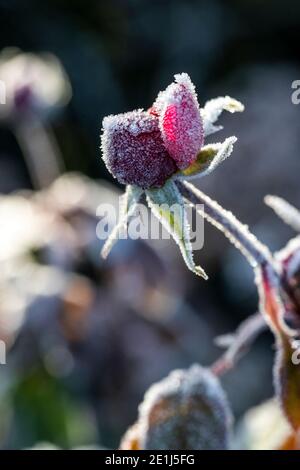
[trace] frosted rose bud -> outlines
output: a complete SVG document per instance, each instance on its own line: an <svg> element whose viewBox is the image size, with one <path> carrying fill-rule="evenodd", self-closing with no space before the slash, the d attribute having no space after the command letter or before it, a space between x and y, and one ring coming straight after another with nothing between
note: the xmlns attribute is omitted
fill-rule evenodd
<svg viewBox="0 0 300 470"><path fill-rule="evenodd" d="M153 385L147 392L143 402L139 408L139 417L137 423L125 436L121 444L121 449L168 450L207 450L228 449L231 432L231 415L224 392L217 378L207 369L195 365L186 370L176 370L163 380Z"/></svg>
<svg viewBox="0 0 300 470"><path fill-rule="evenodd" d="M170 155L175 161L177 165L180 169L184 169L194 162L204 142L204 132L202 119L196 93L195 88L189 77L186 73L175 75L175 83L172 83L165 91L160 93L150 112L159 116L160 127L164 143Z"/></svg>
<svg viewBox="0 0 300 470"><path fill-rule="evenodd" d="M8 119L19 117L20 112L33 112L42 118L47 118L52 111L68 103L72 95L71 86L64 70L58 59L51 54L41 54L37 55L29 53L24 53L18 49L12 48L7 48L2 51L0 55L0 81L4 83L6 87L6 102L5 106L0 106L0 118Z"/></svg>
<svg viewBox="0 0 300 470"><path fill-rule="evenodd" d="M139 110L104 118L103 123L102 146L103 158L109 171L120 183L136 185L145 189L152 187L161 187L165 182L177 169L175 163L169 155L163 143L159 127L158 118L146 112Z"/></svg>

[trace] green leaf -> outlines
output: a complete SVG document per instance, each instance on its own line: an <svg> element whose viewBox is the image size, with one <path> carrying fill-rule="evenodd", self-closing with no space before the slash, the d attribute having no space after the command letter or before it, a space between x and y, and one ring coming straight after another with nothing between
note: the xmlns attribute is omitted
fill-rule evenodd
<svg viewBox="0 0 300 470"><path fill-rule="evenodd" d="M203 147L199 153L195 162L190 165L189 167L182 171L181 171L179 175L186 179L187 178L201 177L210 173L216 169L225 159L229 157L233 150L233 146L236 141L236 137L233 136L226 139L223 143L209 144Z"/></svg>
<svg viewBox="0 0 300 470"><path fill-rule="evenodd" d="M183 199L174 181L170 179L166 183L161 189L151 189L146 191L147 201L151 210L170 234L178 245L181 251L184 261L189 269L196 274L206 279L208 278L204 270L200 267L195 265L193 258L193 254L190 239L190 231Z"/></svg>
<svg viewBox="0 0 300 470"><path fill-rule="evenodd" d="M120 219L118 223L114 228L105 243L101 251L101 254L104 259L108 256L113 247L118 240L120 233L127 229L127 224L129 217L133 214L138 203L142 195L143 191L141 188L134 186L129 185L126 187L126 191L121 198L121 211Z"/></svg>

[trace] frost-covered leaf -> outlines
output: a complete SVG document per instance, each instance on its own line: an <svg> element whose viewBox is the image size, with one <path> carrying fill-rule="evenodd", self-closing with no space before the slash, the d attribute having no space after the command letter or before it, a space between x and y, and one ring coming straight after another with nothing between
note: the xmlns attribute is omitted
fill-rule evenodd
<svg viewBox="0 0 300 470"><path fill-rule="evenodd" d="M222 143L209 144L203 147L199 153L195 162L190 165L187 169L183 170L180 174L182 176L186 179L190 179L204 176L210 173L216 169L225 159L229 157L233 150L233 146L237 139L237 138L233 136L228 138Z"/></svg>
<svg viewBox="0 0 300 470"><path fill-rule="evenodd" d="M280 218L288 225L292 227L295 231L300 232L300 211L282 198L275 196L269 195L265 197L265 203L271 208L272 208L279 218Z"/></svg>
<svg viewBox="0 0 300 470"><path fill-rule="evenodd" d="M120 219L117 224L112 231L105 243L102 249L101 254L104 259L108 256L115 243L119 240L119 236L127 227L127 222L129 217L134 213L136 206L140 199L143 192L141 188L134 186L127 185L126 192L121 196L120 200L121 204L120 211Z"/></svg>
<svg viewBox="0 0 300 470"><path fill-rule="evenodd" d="M194 273L207 279L207 275L201 267L195 265L193 258L193 254L190 239L190 231L183 199L174 181L170 180L161 188L157 189L146 190L147 200L149 206L153 213L160 221L165 228L171 235L180 248L182 255L187 266Z"/></svg>
<svg viewBox="0 0 300 470"><path fill-rule="evenodd" d="M203 120L204 132L205 136L212 134L222 129L224 127L215 125L215 123L218 119L223 110L225 110L231 113L244 111L244 105L240 102L228 96L223 97L219 97L211 100L207 102L202 110L202 116Z"/></svg>
<svg viewBox="0 0 300 470"><path fill-rule="evenodd" d="M228 449L230 445L232 416L230 412L225 394L218 380L209 370L195 364L190 369L173 371L170 375L149 389L139 410L140 441L142 449L165 450L223 450Z"/></svg>

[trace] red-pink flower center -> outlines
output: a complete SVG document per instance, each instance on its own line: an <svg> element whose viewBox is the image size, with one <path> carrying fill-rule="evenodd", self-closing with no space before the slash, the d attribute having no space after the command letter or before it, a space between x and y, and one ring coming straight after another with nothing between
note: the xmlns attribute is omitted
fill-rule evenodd
<svg viewBox="0 0 300 470"><path fill-rule="evenodd" d="M175 105L169 105L164 114L163 123L164 130L165 134L168 139L169 140L175 142L178 136L177 135L176 128L174 124L177 120L178 112L177 114L177 109Z"/></svg>

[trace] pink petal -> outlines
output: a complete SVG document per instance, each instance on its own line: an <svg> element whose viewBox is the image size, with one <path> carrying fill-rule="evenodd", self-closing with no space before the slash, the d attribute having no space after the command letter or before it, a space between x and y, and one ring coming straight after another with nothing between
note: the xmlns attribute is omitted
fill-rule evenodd
<svg viewBox="0 0 300 470"><path fill-rule="evenodd" d="M165 91L160 93L150 112L159 115L159 120L163 141L170 155L175 161L179 168L184 169L194 162L204 142L204 135L202 119L195 89L188 75L184 73L179 75L175 75L175 83L172 83Z"/></svg>

